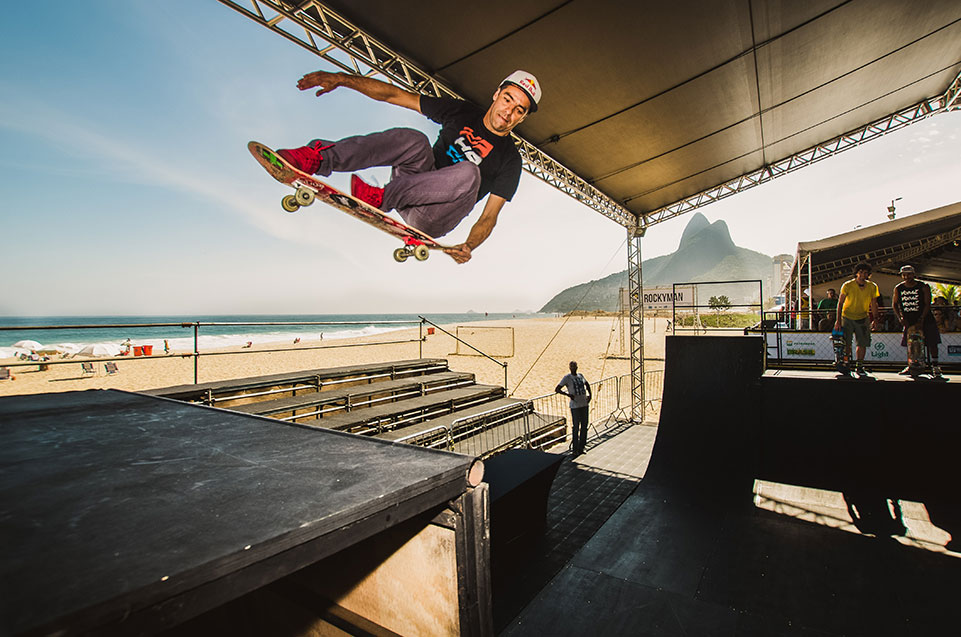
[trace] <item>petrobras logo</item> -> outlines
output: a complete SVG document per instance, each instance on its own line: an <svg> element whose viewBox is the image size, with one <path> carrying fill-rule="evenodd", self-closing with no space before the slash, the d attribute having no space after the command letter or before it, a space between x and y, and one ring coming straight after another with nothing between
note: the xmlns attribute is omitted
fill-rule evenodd
<svg viewBox="0 0 961 637"><path fill-rule="evenodd" d="M947 345L947 352L948 356L961 356L961 345Z"/></svg>

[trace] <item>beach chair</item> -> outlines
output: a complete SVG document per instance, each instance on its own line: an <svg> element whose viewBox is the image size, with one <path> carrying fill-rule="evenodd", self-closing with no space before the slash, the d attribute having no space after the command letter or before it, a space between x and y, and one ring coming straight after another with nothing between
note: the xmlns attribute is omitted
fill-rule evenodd
<svg viewBox="0 0 961 637"><path fill-rule="evenodd" d="M0 367L0 380L12 380L13 378L10 369L6 367Z"/></svg>
<svg viewBox="0 0 961 637"><path fill-rule="evenodd" d="M81 363L82 367L82 372L83 376L92 375L96 374L94 363L90 362L86 363Z"/></svg>
<svg viewBox="0 0 961 637"><path fill-rule="evenodd" d="M105 371L107 375L111 375L118 372L118 368L116 362L106 362L105 365Z"/></svg>

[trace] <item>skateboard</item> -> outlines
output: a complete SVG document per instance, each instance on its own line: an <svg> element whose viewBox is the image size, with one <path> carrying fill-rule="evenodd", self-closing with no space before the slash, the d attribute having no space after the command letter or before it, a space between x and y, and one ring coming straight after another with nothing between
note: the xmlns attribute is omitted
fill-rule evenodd
<svg viewBox="0 0 961 637"><path fill-rule="evenodd" d="M908 366L911 377L918 377L924 372L925 366L925 352L923 335L917 325L913 325L907 328L907 352Z"/></svg>
<svg viewBox="0 0 961 637"><path fill-rule="evenodd" d="M339 190L293 167L271 149L255 141L248 143L248 150L273 178L295 189L294 194L284 196L281 202L282 209L292 213L317 201L322 201L374 227L403 241L404 245L393 251L394 259L400 263L412 256L419 261L425 261L432 250L448 251L452 247L440 244L433 237L391 217L379 209Z"/></svg>
<svg viewBox="0 0 961 637"><path fill-rule="evenodd" d="M850 372L844 361L844 335L842 330L833 330L831 334L831 339L833 347L835 360L833 361L838 372L843 375L848 376Z"/></svg>

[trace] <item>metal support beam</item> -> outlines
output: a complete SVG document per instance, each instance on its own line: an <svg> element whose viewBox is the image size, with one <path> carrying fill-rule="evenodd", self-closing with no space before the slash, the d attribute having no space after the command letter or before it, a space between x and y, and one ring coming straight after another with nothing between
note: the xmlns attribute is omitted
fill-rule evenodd
<svg viewBox="0 0 961 637"><path fill-rule="evenodd" d="M293 2L289 0L248 0L249 8L242 5L240 0L217 0L243 15L317 55L344 72L366 76L376 76L412 92L432 96L462 97L407 59L316 0ZM601 192L571 170L516 134L511 134L517 143L525 170L573 198L625 227L634 227L637 223L636 216L617 202ZM318 38L328 44L318 45Z"/></svg>
<svg viewBox="0 0 961 637"><path fill-rule="evenodd" d="M961 73L958 75L949 86L944 95L945 110L956 110L961 109Z"/></svg>
<svg viewBox="0 0 961 637"><path fill-rule="evenodd" d="M630 332L631 344L630 348L631 366L631 418L637 422L643 422L645 413L644 356L643 293L642 270L641 239L645 232L644 228L636 226L628 229L627 247L628 251L628 270L630 317Z"/></svg>
<svg viewBox="0 0 961 637"><path fill-rule="evenodd" d="M726 182L649 213L639 216L638 223L645 228L681 215L762 184L872 140L926 118L945 109L947 94L939 94L884 118L848 132L757 170ZM957 106L958 80L955 80L953 98Z"/></svg>

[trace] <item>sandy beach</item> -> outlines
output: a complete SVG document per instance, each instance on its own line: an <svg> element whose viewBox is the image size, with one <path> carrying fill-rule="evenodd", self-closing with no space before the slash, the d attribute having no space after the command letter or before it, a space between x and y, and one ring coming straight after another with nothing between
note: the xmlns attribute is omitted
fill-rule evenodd
<svg viewBox="0 0 961 637"><path fill-rule="evenodd" d="M568 318L532 318L471 323L473 327L514 327L514 355L494 357L508 364L508 391L518 398L531 398L550 393L567 370L569 360L578 360L580 371L591 381L630 373L629 347L621 348L619 319L608 315ZM212 350L210 356L203 352L198 364L198 382L233 379L319 368L419 358L420 354L419 329L412 328L352 339L334 339ZM53 364L41 372L36 364L10 368L16 379L0 381L0 396L113 388L133 391L194 383L194 359L174 354L117 360L118 373L106 375L103 361L94 358L53 359L70 361L65 364ZM452 371L473 372L481 384L503 385L505 375L501 366L479 355L456 354L456 341L438 329L423 342L423 357L446 358ZM646 318L645 323L645 358L663 358L666 318ZM506 347L509 331L502 331L476 335L478 348L484 350L485 346ZM96 375L84 375L81 365L93 361ZM443 325L444 329L455 333L457 325ZM0 359L0 366L16 361ZM648 368L661 367L655 360ZM283 348L279 353L262 351ZM628 328L625 324L625 338L629 339ZM361 343L377 345L354 346Z"/></svg>

